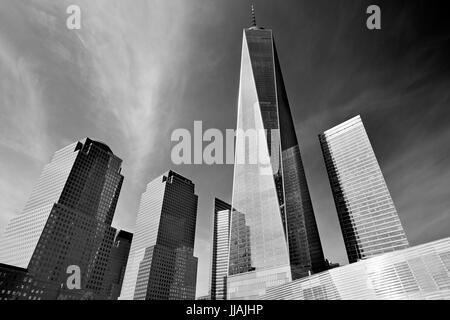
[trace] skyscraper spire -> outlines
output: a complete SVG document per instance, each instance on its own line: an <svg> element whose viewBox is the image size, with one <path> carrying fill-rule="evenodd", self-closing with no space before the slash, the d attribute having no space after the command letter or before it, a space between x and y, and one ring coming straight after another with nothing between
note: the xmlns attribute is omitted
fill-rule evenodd
<svg viewBox="0 0 450 320"><path fill-rule="evenodd" d="M256 27L256 19L254 6L252 3L251 8L252 19L252 23L251 27Z"/></svg>
<svg viewBox="0 0 450 320"><path fill-rule="evenodd" d="M247 146L245 132L249 130L270 130L271 135L263 136L267 139L258 144L260 155L265 159L270 159L270 163L238 161L234 164L233 188L230 220L227 289L227 299L254 299L264 294L265 290L275 285L279 285L325 270L325 261L307 183L298 143L273 36L272 30L262 28L256 25L254 7L252 6L253 26L243 30L243 34L236 137L236 159L248 159L254 152Z"/></svg>

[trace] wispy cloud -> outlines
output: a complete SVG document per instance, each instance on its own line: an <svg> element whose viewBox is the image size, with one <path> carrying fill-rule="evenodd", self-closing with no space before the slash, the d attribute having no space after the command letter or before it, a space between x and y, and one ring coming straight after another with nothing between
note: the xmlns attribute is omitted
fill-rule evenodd
<svg viewBox="0 0 450 320"><path fill-rule="evenodd" d="M27 60L20 56L11 46L7 41L0 41L0 73L2 76L0 79L0 145L13 151L32 158L38 161L43 161L48 158L49 145L46 133L46 111L42 104L42 85L39 78L36 73L34 61Z"/></svg>
<svg viewBox="0 0 450 320"><path fill-rule="evenodd" d="M82 11L82 30L70 30L66 29L66 8L74 1L0 1L0 162L0 190L2 194L0 221L2 230L10 218L21 211L44 165L57 149L86 136L105 141L123 161L125 180L114 224L132 231L141 193L150 179L160 173L158 163L163 163L170 148L170 132L174 126L173 122L183 117L189 109L183 101L190 68L189 61L195 51L190 25L195 24L198 16L211 8L212 4L190 3L185 1L137 0L132 3L117 0L75 1Z"/></svg>
<svg viewBox="0 0 450 320"><path fill-rule="evenodd" d="M182 79L178 74L182 61L177 53L181 50L180 45L184 43L176 33L180 31L185 22L181 20L167 21L167 17L160 12L170 12L178 17L184 9L186 2L179 1L168 6L159 1L151 4L145 1L138 1L137 5L132 6L122 1L84 1L82 7L85 13L83 28L79 35L80 42L88 54L89 61L78 61L77 67L86 71L88 87L95 96L95 100L87 111L93 122L98 124L106 136L111 136L120 141L126 153L129 179L135 180L148 168L149 157L157 152L158 139L170 120L167 116L172 112L173 106L167 105L166 95L176 94ZM159 31L165 25L164 32Z"/></svg>
<svg viewBox="0 0 450 320"><path fill-rule="evenodd" d="M20 212L43 167L55 150L86 136L105 141L123 161L125 180L115 217L115 225L132 231L140 196L148 181L170 167L170 132L177 127L192 128L193 120L203 120L206 127L235 128L242 27L248 27L250 2L239 0L214 1L200 0L76 0L1 0L0 5L0 195L0 224L4 225L10 217ZM395 4L391 1L379 0L383 10L383 30L372 34L364 28L365 4L370 1L309 1L285 0L280 6L272 1L257 0L258 23L274 29L282 67L301 146L312 197L327 257L345 262L339 227L316 134L358 113L362 115L408 234L414 243L429 240L434 236L448 236L449 179L448 158L448 121L449 87L448 32L422 17L440 7ZM210 256L212 200L215 196L228 197L231 193L231 168L178 167L196 182L199 200L196 252L200 258L199 283L201 293L206 293ZM66 29L66 7L76 3L82 8L82 30Z"/></svg>

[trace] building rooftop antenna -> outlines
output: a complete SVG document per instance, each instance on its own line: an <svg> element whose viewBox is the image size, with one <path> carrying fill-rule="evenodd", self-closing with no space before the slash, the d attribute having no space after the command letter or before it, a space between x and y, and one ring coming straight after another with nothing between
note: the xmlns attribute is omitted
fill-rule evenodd
<svg viewBox="0 0 450 320"><path fill-rule="evenodd" d="M252 3L251 7L252 21L252 25L251 27L255 28L257 27L256 22L256 18L254 6Z"/></svg>

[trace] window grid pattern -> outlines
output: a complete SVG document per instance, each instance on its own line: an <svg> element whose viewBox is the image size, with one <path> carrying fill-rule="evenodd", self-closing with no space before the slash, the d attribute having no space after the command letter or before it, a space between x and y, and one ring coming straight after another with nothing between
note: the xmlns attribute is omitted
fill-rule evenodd
<svg viewBox="0 0 450 320"><path fill-rule="evenodd" d="M195 186L191 181L172 171L169 171L148 184L146 192L142 196L134 234L121 294L120 300L176 300L195 299L197 268L198 259L193 256L198 198L195 192Z"/></svg>
<svg viewBox="0 0 450 320"><path fill-rule="evenodd" d="M236 162L234 168L232 204L233 210L231 217L229 260L229 273L227 294L229 298L245 298L253 295L247 288L254 288L255 292L261 293L260 287L264 288L270 284L266 276L260 276L267 270L273 270L279 267L285 269L290 267L288 246L285 234L285 228L283 214L280 208L280 197L270 165L268 173L263 172L267 167L260 163L253 164L248 161L244 163ZM275 93L273 77L273 67L271 72L264 72L260 77L255 76L253 68L262 68L273 59L265 59L272 54L271 39L271 31L264 31L260 43L256 44L262 52L252 54L262 58L252 62L247 36L253 31L244 30L241 66L241 75L239 92L236 155L236 159L257 159L262 153L266 159L270 159L270 144L258 143L258 150L249 147L247 140L239 135L250 129L260 133L265 127L262 114L274 117L272 125L275 125L276 114L270 114L268 101L272 101L270 92L262 93L264 97L259 100L256 82L264 81L264 76L271 77L268 81L273 85L272 92ZM250 286L241 281L237 275L248 276L249 281L254 282ZM286 282L291 280L291 275L289 271L285 276ZM278 154L279 150L274 149L274 153ZM271 84L260 84L266 86Z"/></svg>
<svg viewBox="0 0 450 320"><path fill-rule="evenodd" d="M407 248L409 244L402 226L396 209L361 119L357 116L325 132L319 137L334 199L349 260L353 262L386 252Z"/></svg>
<svg viewBox="0 0 450 320"><path fill-rule="evenodd" d="M42 175L24 210L23 214L11 221L5 236L9 245L6 247L13 259L10 264L18 263L25 266L29 275L36 280L53 283L59 288L52 299L67 299L80 298L86 294L99 299L105 299L107 295L106 273L116 230L111 225L123 180L121 173L121 160L112 153L111 149L102 143L87 138L55 153L51 163L45 167ZM80 267L81 290L69 290L66 286L67 268L73 265Z"/></svg>
<svg viewBox="0 0 450 320"><path fill-rule="evenodd" d="M286 281L324 270L324 258L295 130L273 37L272 30L256 27L251 27L243 32L236 143L236 158L234 169L231 226L229 260L229 277L228 282L237 281L239 275L247 273L262 274L264 270L271 270L275 272L277 268L290 267L291 271L285 274ZM259 139L257 149L249 144L247 132L265 132L264 139ZM254 289L259 292L258 286L264 287L272 282L265 276L260 278L248 275L255 283ZM227 284L233 288L235 298L245 298L250 292L239 294L238 283ZM259 163L253 164L251 160L259 158Z"/></svg>
<svg viewBox="0 0 450 320"><path fill-rule="evenodd" d="M380 255L341 267L336 268L274 288L269 289L266 295L261 299L270 300L432 300L441 299L450 300L450 238L444 239L405 249Z"/></svg>
<svg viewBox="0 0 450 320"><path fill-rule="evenodd" d="M212 258L211 277L211 300L226 300L226 282L228 271L229 238L231 206L223 201L215 198L214 210Z"/></svg>

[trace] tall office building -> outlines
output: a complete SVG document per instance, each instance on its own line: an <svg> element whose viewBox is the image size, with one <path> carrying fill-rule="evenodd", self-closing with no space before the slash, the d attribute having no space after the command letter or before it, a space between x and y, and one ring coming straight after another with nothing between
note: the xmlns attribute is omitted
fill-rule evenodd
<svg viewBox="0 0 450 320"><path fill-rule="evenodd" d="M120 300L174 300L195 299L197 268L198 259L193 256L195 235L198 197L195 193L195 186L191 181L172 171L168 171L148 184L146 191L142 196L134 234L124 280Z"/></svg>
<svg viewBox="0 0 450 320"><path fill-rule="evenodd" d="M58 289L54 296L45 295L49 298L76 299L86 297L105 299L107 294L106 267L115 233L111 225L123 180L121 173L121 159L114 155L110 148L103 143L87 138L57 151L49 164L45 167L37 184L21 215L12 219L6 229L0 250L0 262L25 269L33 279L45 281L55 284ZM67 271L70 266L80 267L81 289L67 289Z"/></svg>
<svg viewBox="0 0 450 320"><path fill-rule="evenodd" d="M232 299L255 298L263 294L268 287L302 277L325 269L324 258L295 130L281 71L278 55L271 30L257 27L253 16L253 26L243 31L243 36L238 111L232 206L236 213L231 216L246 225L231 222L230 260L228 284L228 297ZM257 148L253 148L250 141L251 133L255 131L258 136L263 132L263 139L258 140ZM251 161L258 157L258 162Z"/></svg>
<svg viewBox="0 0 450 320"><path fill-rule="evenodd" d="M357 116L319 135L320 142L338 215L348 257L350 263L379 254L409 247L408 242L389 191L360 116Z"/></svg>
<svg viewBox="0 0 450 320"><path fill-rule="evenodd" d="M230 229L231 205L221 200L216 198L214 204L214 222L213 231L212 254L211 277L211 300L226 300L226 285L228 270L229 233Z"/></svg>
<svg viewBox="0 0 450 320"><path fill-rule="evenodd" d="M108 278L107 283L109 287L108 296L108 300L117 300L120 295L121 290L124 276L128 259L129 253L131 246L133 235L134 234L121 230L116 233L114 241L108 261L108 265L107 274Z"/></svg>

